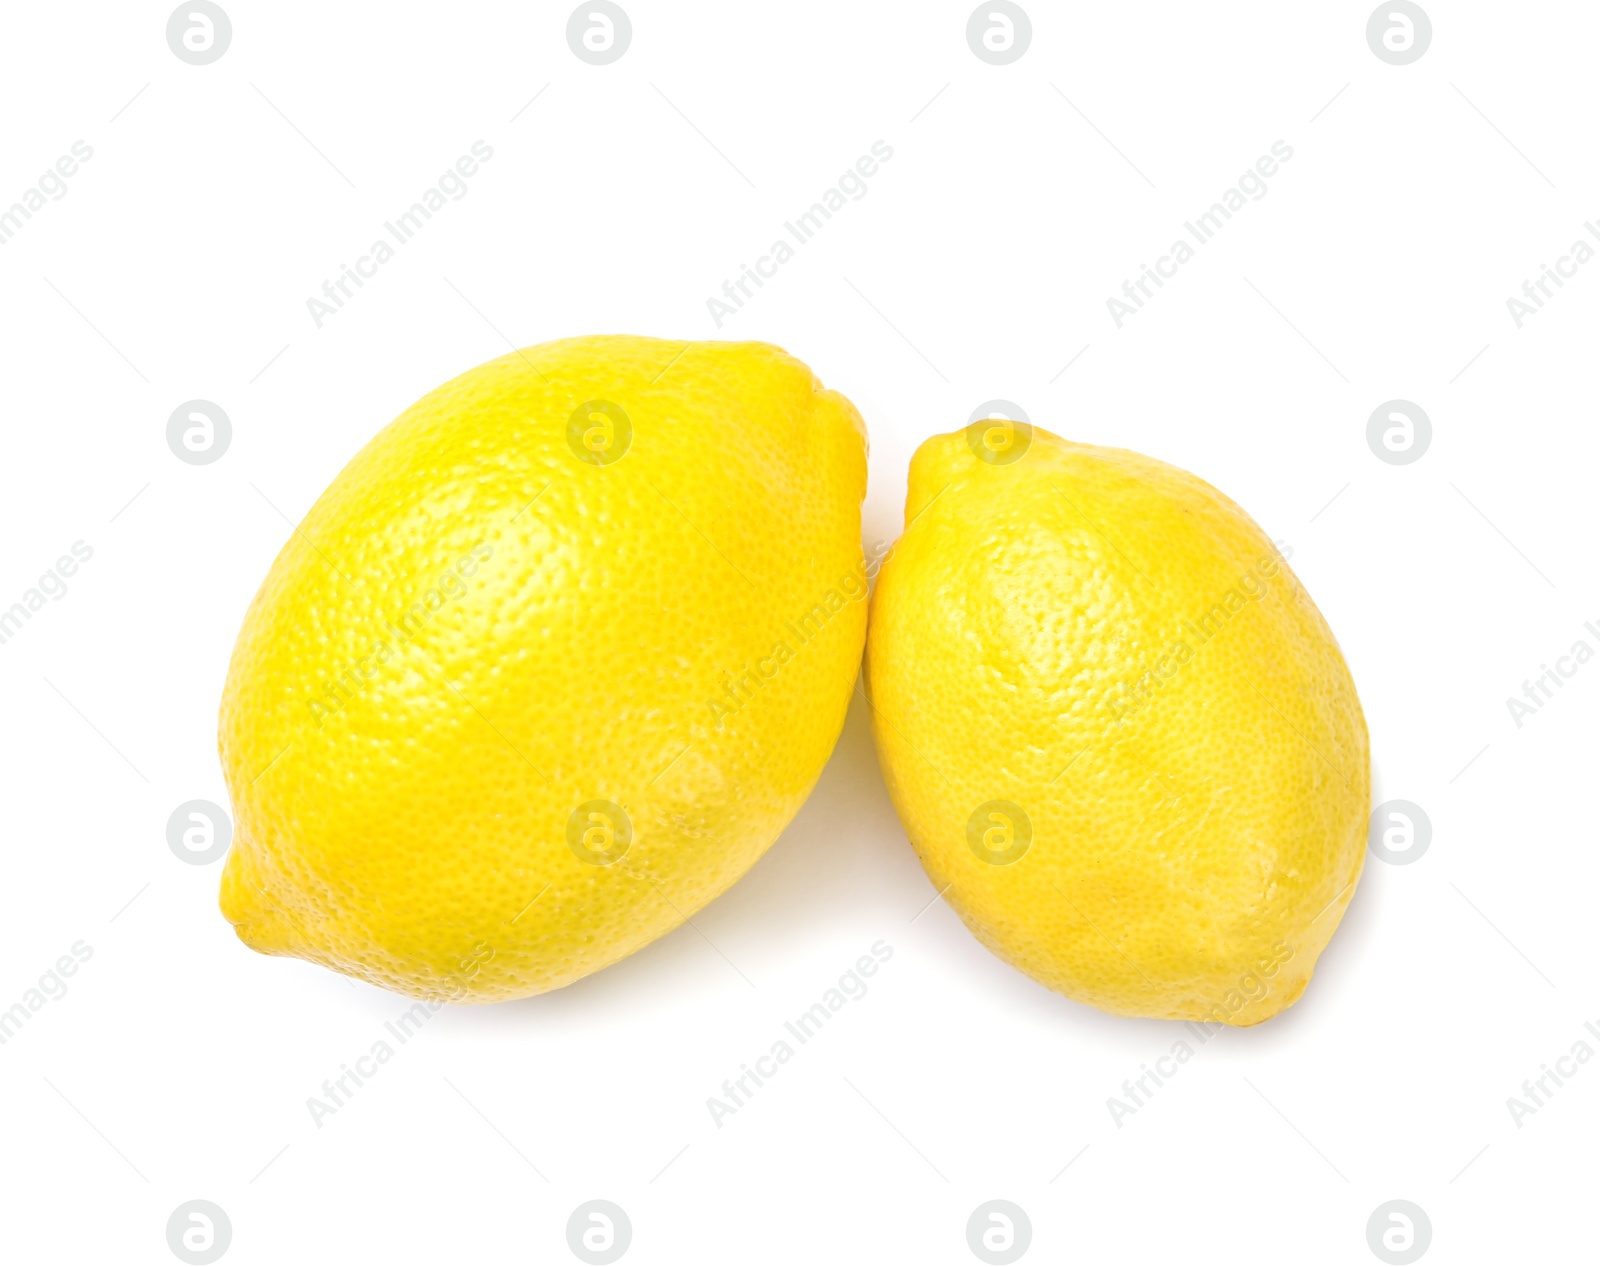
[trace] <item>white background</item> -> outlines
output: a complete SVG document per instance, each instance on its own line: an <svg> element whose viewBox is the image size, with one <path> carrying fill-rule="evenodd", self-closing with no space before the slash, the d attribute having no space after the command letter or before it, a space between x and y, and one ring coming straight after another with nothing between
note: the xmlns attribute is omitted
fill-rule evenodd
<svg viewBox="0 0 1600 1267"><path fill-rule="evenodd" d="M0 251L5 462L0 463L0 608L15 602L79 539L94 557L0 652L6 847L0 869L0 1009L12 1005L78 940L94 955L0 1050L0 1235L13 1262L168 1264L167 1216L192 1197L220 1204L234 1228L225 1263L572 1263L564 1227L580 1201L615 1200L634 1226L626 1263L969 1262L967 1216L996 1196L1029 1212L1032 1262L1366 1263L1372 1210L1401 1197L1428 1212L1434 1262L1566 1261L1591 1252L1598 1061L1517 1127L1505 1102L1600 1020L1594 938L1596 662L1518 729L1504 702L1600 620L1594 561L1596 261L1518 330L1505 302L1600 217L1594 5L1430 4L1433 44L1413 65L1389 66L1368 49L1363 3L1104 6L1029 2L1033 43L1013 65L986 65L966 44L967 3L627 3L633 44L614 65L585 65L566 44L566 4L343 5L227 0L233 43L213 65L185 65L166 46L166 4L8 5L0 59L0 207L83 139L95 155ZM885 796L859 698L815 794L764 861L689 928L555 995L442 1013L320 1128L305 1103L406 1007L399 997L242 946L215 907L220 865L190 866L167 848L167 816L190 798L225 801L213 736L225 665L246 604L296 521L361 443L427 389L507 348L591 332L764 339L788 348L859 405L873 437L864 540L898 533L911 451L997 397L1066 437L1147 451L1218 484L1282 541L1346 650L1372 732L1376 802L1408 798L1432 820L1432 847L1412 866L1373 860L1303 1001L1264 1027L1223 1033L1119 1127L1105 1101L1183 1035L1176 1024L1110 1018L1046 992L983 950L932 892ZM445 210L321 330L304 303L480 138L495 156ZM895 952L860 998L718 1130L705 1103L880 938ZM868 187L719 331L705 303L879 139L895 152ZM1121 330L1105 303L1281 138L1294 159ZM235 432L220 462L186 466L166 446L167 415L194 397L218 402ZM1428 411L1434 440L1419 462L1386 465L1366 445L1368 414L1395 397Z"/></svg>

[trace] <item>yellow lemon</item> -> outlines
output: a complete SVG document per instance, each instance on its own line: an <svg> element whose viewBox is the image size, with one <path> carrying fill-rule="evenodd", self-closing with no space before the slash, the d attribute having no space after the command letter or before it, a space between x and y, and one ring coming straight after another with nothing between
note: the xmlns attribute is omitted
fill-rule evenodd
<svg viewBox="0 0 1600 1267"><path fill-rule="evenodd" d="M560 340L503 356L442 385L398 417L343 469L291 536L249 609L232 658L220 712L220 751L237 825L221 888L221 909L252 949L300 957L423 998L495 1001L552 990L617 961L688 919L737 880L766 850L809 794L841 731L864 640L867 586L859 535L867 440L857 410L781 349L759 343L675 342L623 336Z"/></svg>
<svg viewBox="0 0 1600 1267"><path fill-rule="evenodd" d="M1111 1013L1253 1025L1296 1001L1351 897L1362 864L1370 793L1367 731L1354 686L1331 631L1277 548L1237 505L1194 475L1132 452L1072 443L1024 424L988 421L923 443L910 466L906 530L882 569L872 603L866 665L875 736L892 797L930 878L985 947L1050 988Z"/></svg>

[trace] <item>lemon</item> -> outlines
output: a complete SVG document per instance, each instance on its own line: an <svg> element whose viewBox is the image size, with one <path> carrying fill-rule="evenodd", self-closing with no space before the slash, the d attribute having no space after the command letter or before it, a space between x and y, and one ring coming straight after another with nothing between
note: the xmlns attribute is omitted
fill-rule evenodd
<svg viewBox="0 0 1600 1267"><path fill-rule="evenodd" d="M875 737L892 797L930 878L985 947L1046 986L1109 1013L1253 1025L1296 1001L1352 895L1361 868L1370 795L1366 723L1335 637L1278 549L1239 507L1196 476L1136 453L1072 443L1025 424L988 421L925 441L910 464L906 530L879 574L868 631L867 674Z"/></svg>
<svg viewBox="0 0 1600 1267"><path fill-rule="evenodd" d="M866 477L866 431L854 407L781 349L759 343L677 342L623 336L566 339L502 356L435 389L383 430L333 481L285 545L247 613L231 662L220 710L219 749L236 816L235 843L221 880L221 908L246 944L267 954L294 955L415 997L469 1001L505 1000L557 988L617 961L682 923L735 882L771 844L807 796L837 740L858 670L868 612L859 518Z"/></svg>

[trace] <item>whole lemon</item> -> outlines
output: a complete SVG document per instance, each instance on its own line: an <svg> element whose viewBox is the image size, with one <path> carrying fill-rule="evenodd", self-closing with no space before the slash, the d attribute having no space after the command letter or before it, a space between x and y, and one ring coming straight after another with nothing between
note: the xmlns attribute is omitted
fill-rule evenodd
<svg viewBox="0 0 1600 1267"><path fill-rule="evenodd" d="M867 614L859 515L866 475L866 433L856 409L781 349L758 343L679 342L620 336L561 340L505 355L440 386L388 425L336 478L288 540L247 613L232 659L220 710L220 753L236 816L235 842L221 881L221 907L243 941L262 953L295 955L412 996L470 1001L511 999L560 987L619 960L682 923L735 882L768 848L807 796L838 738L858 670Z"/></svg>
<svg viewBox="0 0 1600 1267"><path fill-rule="evenodd" d="M1299 998L1352 893L1362 865L1369 803L1369 740L1354 685L1331 631L1277 548L1239 507L1196 476L1136 453L1069 442L1027 424L987 421L923 443L910 466L906 530L882 569L872 603L866 667L876 741L893 799L930 878L985 947L1050 988L1114 1014L1255 1025Z"/></svg>

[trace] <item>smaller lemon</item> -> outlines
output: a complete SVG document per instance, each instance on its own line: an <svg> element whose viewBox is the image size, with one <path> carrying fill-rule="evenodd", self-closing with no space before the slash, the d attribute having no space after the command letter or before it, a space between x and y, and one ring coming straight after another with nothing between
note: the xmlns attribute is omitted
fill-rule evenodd
<svg viewBox="0 0 1600 1267"><path fill-rule="evenodd" d="M867 672L876 741L894 802L933 883L987 948L1052 989L1115 1014L1255 1025L1296 1001L1350 899L1361 870L1370 791L1367 730L1351 677L1332 633L1279 550L1236 504L1193 475L1136 453L1072 443L1026 424L990 421L924 442L911 463L905 532L880 572L868 631Z"/></svg>

